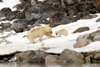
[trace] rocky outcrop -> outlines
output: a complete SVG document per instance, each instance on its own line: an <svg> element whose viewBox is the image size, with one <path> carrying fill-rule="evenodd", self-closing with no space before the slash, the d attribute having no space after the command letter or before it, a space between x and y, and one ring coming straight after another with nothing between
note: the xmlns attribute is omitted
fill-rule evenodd
<svg viewBox="0 0 100 67"><path fill-rule="evenodd" d="M72 16L67 16L67 13L61 12L57 12L59 11L55 12L54 13L50 18L49 21L50 27L54 27L58 25L64 24L68 24L77 20Z"/></svg>
<svg viewBox="0 0 100 67"><path fill-rule="evenodd" d="M74 51L68 50L70 49L65 49L62 53L58 59L58 63L61 64L59 63L64 64L62 63L66 64L70 63L68 64L79 63L84 63L84 59L83 61L84 56L81 54Z"/></svg>
<svg viewBox="0 0 100 67"><path fill-rule="evenodd" d="M26 18L26 19L31 20L40 19L44 19L49 17L53 14L54 10L52 7L44 5L35 5L29 8L28 9L25 14Z"/></svg>
<svg viewBox="0 0 100 67"><path fill-rule="evenodd" d="M76 48L87 46L90 42L100 41L100 30L97 30L97 31L90 33L89 33L82 35L78 36L77 40L76 38L76 43L74 45L75 49Z"/></svg>

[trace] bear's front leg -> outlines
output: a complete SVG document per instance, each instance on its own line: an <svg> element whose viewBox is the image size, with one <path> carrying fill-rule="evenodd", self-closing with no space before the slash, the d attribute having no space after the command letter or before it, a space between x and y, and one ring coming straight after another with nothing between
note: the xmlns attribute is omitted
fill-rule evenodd
<svg viewBox="0 0 100 67"><path fill-rule="evenodd" d="M42 40L43 34L40 34L39 37L40 43Z"/></svg>
<svg viewBox="0 0 100 67"><path fill-rule="evenodd" d="M50 38L51 38L55 37L53 36L49 33L45 33L46 36Z"/></svg>

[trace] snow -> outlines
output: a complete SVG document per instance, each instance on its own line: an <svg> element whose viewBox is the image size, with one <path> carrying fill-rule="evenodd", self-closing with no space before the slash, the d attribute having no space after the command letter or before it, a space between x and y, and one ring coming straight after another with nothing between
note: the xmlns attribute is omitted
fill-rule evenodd
<svg viewBox="0 0 100 67"><path fill-rule="evenodd" d="M4 2L0 2L0 10L3 8L10 7L12 10L13 11L17 9L12 7L14 7L14 6L21 3L20 0L1 0Z"/></svg>
<svg viewBox="0 0 100 67"><path fill-rule="evenodd" d="M50 53L63 53L61 52L65 49L68 49L73 50L79 52L87 52L100 50L100 41L92 42L88 45L84 47L80 48L74 48L73 46L76 42L76 40L79 35L83 35L84 34L93 32L100 29L97 28L100 27L100 22L96 22L96 21L100 16L99 12L97 15L98 17L91 19L83 19L76 21L78 22L73 22L68 24L62 25L57 26L52 28L53 33L52 34L53 36L57 36L55 35L55 31L62 29L66 29L68 32L68 36L64 36L52 38L48 38L45 36L44 35L42 39L44 40L41 42L40 43L39 38L36 38L35 41L37 43L31 44L30 45L29 39L28 41L27 37L22 37L28 34L27 33L30 31L26 31L22 33L16 33L17 35L11 36L5 39L8 39L6 40L13 43L7 44L6 43L6 42L0 44L0 55L2 55L12 53L17 51L21 51L36 50L41 50L43 48L47 48L49 49L44 51ZM16 10L12 7L15 6L17 4L21 3L20 2L19 0L4 0L4 2L2 3L0 3L0 9L5 7L9 7L13 10ZM73 33L74 31L80 27L83 27L86 26L90 28L90 30L89 31L85 31L81 33ZM10 33L15 33L15 32L16 31L6 32L5 31L2 33L0 33L0 37L5 36L6 36ZM4 21L0 22L1 23L14 23L12 22L16 20L16 19L12 21ZM49 26L47 25L43 25L43 24L40 26ZM50 19L48 18L47 18L48 20ZM37 28L36 26L35 28ZM9 4L10 3L12 4Z"/></svg>

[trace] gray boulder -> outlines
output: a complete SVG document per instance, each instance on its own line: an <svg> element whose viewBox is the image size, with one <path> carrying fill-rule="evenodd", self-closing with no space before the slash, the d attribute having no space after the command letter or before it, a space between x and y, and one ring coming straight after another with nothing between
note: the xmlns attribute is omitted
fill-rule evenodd
<svg viewBox="0 0 100 67"><path fill-rule="evenodd" d="M71 64L76 63L80 64L78 63L83 63L84 61L83 60L84 56L80 53L67 49L65 49L62 53L58 59L58 63L64 64L62 63L66 64L70 63Z"/></svg>
<svg viewBox="0 0 100 67"><path fill-rule="evenodd" d="M74 48L80 48L88 45L89 44L89 40L87 39L82 39L78 40L74 45L73 44Z"/></svg>

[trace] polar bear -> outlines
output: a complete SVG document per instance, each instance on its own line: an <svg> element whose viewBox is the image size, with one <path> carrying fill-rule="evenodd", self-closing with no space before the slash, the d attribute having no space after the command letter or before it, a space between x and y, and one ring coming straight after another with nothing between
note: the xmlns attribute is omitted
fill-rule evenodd
<svg viewBox="0 0 100 67"><path fill-rule="evenodd" d="M49 27L41 27L39 28L35 28L29 31L27 35L26 35L30 42L31 43L29 44L34 43L34 39L38 37L39 37L40 43L42 40L43 35L45 35L50 38L55 37L50 34L51 32L52 34L52 29Z"/></svg>
<svg viewBox="0 0 100 67"><path fill-rule="evenodd" d="M57 31L56 30L56 35L58 35L58 37L61 37L61 35L66 36L68 35L68 31L66 29L62 29Z"/></svg>

